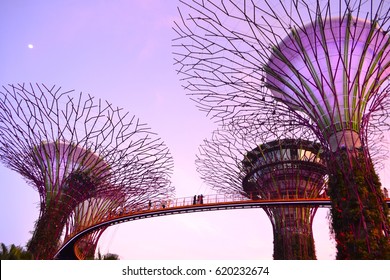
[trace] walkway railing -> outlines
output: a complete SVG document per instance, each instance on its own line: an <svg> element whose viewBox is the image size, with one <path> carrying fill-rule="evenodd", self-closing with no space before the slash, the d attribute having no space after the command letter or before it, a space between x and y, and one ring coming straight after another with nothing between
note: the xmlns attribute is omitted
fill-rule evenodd
<svg viewBox="0 0 390 280"><path fill-rule="evenodd" d="M260 199L256 196L245 196L241 194L237 193L238 194L223 194L201 195L187 197L168 199L150 202L150 204L146 206L138 206L133 208L127 209L129 208L119 209L115 215L120 215L138 212L148 210L159 210L171 208L190 206L208 205L212 204L221 203L226 204L231 203L255 201L290 201L298 198L294 195L285 195L278 199ZM316 200L307 196L306 198L299 198L301 200ZM318 199L319 201L329 198L323 197Z"/></svg>
<svg viewBox="0 0 390 280"><path fill-rule="evenodd" d="M192 197L187 197L168 199L151 202L151 204L147 206L141 207L136 207L129 210L136 212L142 210L157 210L167 208L173 208L178 207L198 205L206 204L223 203L248 201L252 199L247 197L240 194L215 194L211 195L199 195L195 197L191 196ZM124 208L123 211L127 211Z"/></svg>

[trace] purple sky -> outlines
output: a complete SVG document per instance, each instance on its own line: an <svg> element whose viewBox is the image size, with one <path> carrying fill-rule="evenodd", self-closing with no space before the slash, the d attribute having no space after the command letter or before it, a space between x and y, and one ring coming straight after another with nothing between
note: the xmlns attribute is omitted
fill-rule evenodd
<svg viewBox="0 0 390 280"><path fill-rule="evenodd" d="M154 0L116 0L112 1L94 0L28 1L0 1L0 84L24 82L42 82L48 85L56 84L66 89L75 89L109 101L125 109L147 123L169 147L175 162L175 167L172 179L178 197L216 193L202 183L195 169L195 155L204 138L209 138L215 125L195 105L185 94L173 66L172 41L175 35L172 29L173 22L178 16L177 7L178 1ZM105 232L99 244L102 253L110 252L119 254L121 259L272 259L273 241L271 224L262 209L217 211L209 213L185 214L147 219L112 227ZM1 184L0 243L25 245L38 215L38 194L32 187L28 186L18 174L0 165ZM330 240L327 219L327 209L319 209L314 222L314 233L318 259L334 259L334 241ZM385 169L382 174L387 175Z"/></svg>

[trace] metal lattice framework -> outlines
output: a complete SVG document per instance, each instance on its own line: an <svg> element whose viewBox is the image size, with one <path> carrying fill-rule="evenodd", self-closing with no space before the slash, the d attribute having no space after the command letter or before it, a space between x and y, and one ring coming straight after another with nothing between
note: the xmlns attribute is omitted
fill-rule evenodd
<svg viewBox="0 0 390 280"><path fill-rule="evenodd" d="M52 259L64 238L80 228L90 225L116 209L128 205L146 205L148 201L173 195L173 189L169 180L173 165L171 156L165 144L144 124L135 117L105 101L95 99L89 95L67 91L55 86L51 87L38 84L20 84L3 86L0 93L0 161L11 169L21 174L28 183L39 192L40 200L40 213L32 238L27 246L37 259ZM95 247L100 233L93 233L83 241Z"/></svg>
<svg viewBox="0 0 390 280"><path fill-rule="evenodd" d="M290 120L313 130L327 153L327 160L331 169L332 199L332 215L338 251L337 258L390 258L389 240L389 225L387 219L387 208L383 202L383 194L372 163L379 163L388 149L377 142L388 129L389 98L390 88L389 78L390 68L390 2L385 0L375 1L345 0L336 2L328 0L254 1L226 1L220 0L198 1L182 0L180 8L181 22L177 22L174 28L179 36L175 40L177 66L185 87L201 109L224 123L235 117L249 115L274 108L277 115L281 116L280 125L286 121L285 115L294 115Z"/></svg>
<svg viewBox="0 0 390 280"><path fill-rule="evenodd" d="M199 108L218 120L229 121L233 116L251 114L255 111L277 107L280 114L294 112L294 119L316 131L317 136L322 143L327 146L334 142L361 141L368 145L369 140L381 134L383 130L388 130L389 85L389 36L390 14L388 1L340 1L336 4L326 0L312 1L308 0L290 1L226 1L216 0L200 1L182 0L180 8L181 22L176 22L175 30L178 36L174 41L176 66L187 92L197 103ZM341 130L352 130L352 136L335 136ZM355 131L359 136L360 140L356 138Z"/></svg>
<svg viewBox="0 0 390 280"><path fill-rule="evenodd" d="M323 196L326 187L327 171L320 144L312 140L316 139L308 132L293 126L268 128L266 124L258 125L259 115L252 119L246 118L239 118L224 128L214 132L211 140L205 140L197 160L197 166L203 180L219 192L230 193L240 193L252 199L315 199ZM274 259L316 259L312 225L317 208L313 206L284 206L280 207L263 207L269 217L272 224L274 235Z"/></svg>

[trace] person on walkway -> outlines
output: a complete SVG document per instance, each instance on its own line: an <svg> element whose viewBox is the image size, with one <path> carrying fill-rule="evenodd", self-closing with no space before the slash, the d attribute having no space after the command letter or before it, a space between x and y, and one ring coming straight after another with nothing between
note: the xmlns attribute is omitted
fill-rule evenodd
<svg viewBox="0 0 390 280"><path fill-rule="evenodd" d="M195 194L193 200L193 205L196 205L197 201L197 197Z"/></svg>

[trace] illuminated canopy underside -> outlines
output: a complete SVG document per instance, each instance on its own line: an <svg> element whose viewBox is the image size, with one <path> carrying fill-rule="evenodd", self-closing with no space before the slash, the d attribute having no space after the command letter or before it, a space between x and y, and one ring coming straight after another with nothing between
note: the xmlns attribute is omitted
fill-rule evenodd
<svg viewBox="0 0 390 280"><path fill-rule="evenodd" d="M76 170L87 171L92 175L102 178L106 178L109 174L109 165L101 158L96 154L84 148L67 142L56 141L54 142L43 142L37 147L35 147L36 154L35 154L39 162L43 173L46 174L47 179L52 187L61 183L71 172Z"/></svg>
<svg viewBox="0 0 390 280"><path fill-rule="evenodd" d="M286 103L294 109L302 111L309 115L329 137L340 131L347 130L359 132L361 121L372 97L378 92L390 73L390 57L389 36L370 22L357 19L349 15L343 18L319 19L313 24L293 28L288 36L277 46L273 47L273 52L265 69L267 76L267 84L275 97Z"/></svg>

